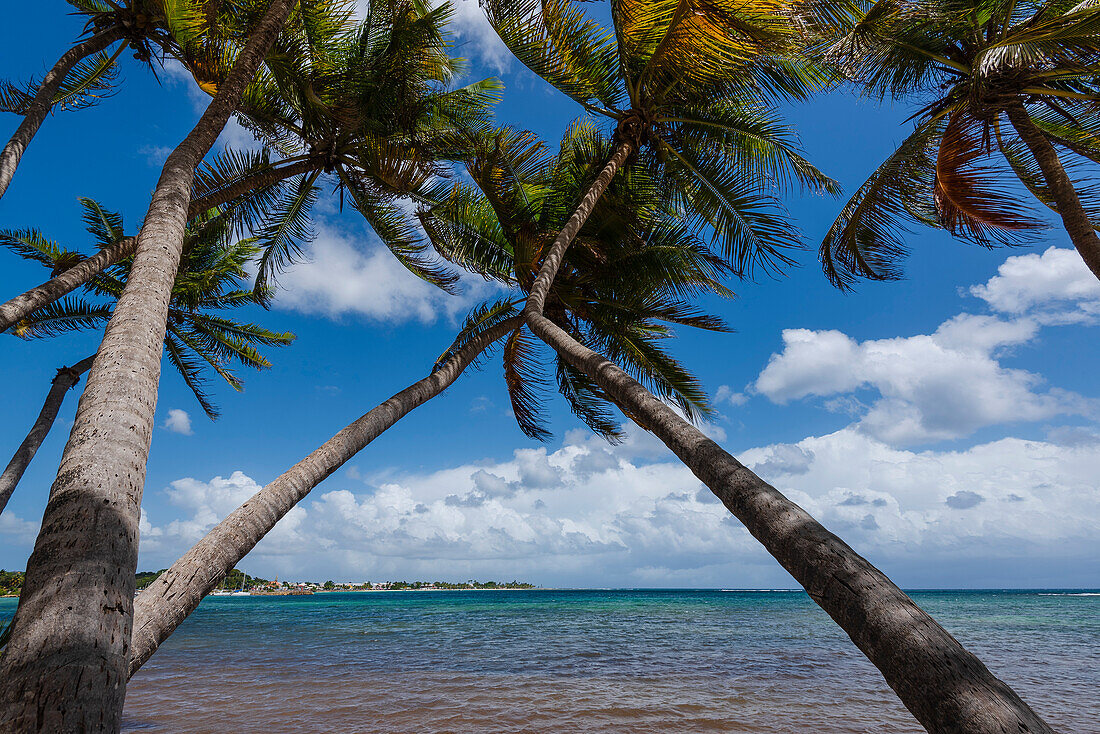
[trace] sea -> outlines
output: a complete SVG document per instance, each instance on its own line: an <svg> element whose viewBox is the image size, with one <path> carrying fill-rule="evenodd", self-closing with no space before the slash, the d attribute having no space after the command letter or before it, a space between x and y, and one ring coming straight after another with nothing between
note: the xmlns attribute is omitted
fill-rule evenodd
<svg viewBox="0 0 1100 734"><path fill-rule="evenodd" d="M289 732L661 732L922 733L876 670L804 592L777 590L607 590L333 592L308 596L207 598L129 684L124 732ZM1067 734L1100 733L1100 592L1082 590L1003 590L995 591L913 591L910 595L1058 730ZM16 600L1 599L0 620L13 614Z"/></svg>

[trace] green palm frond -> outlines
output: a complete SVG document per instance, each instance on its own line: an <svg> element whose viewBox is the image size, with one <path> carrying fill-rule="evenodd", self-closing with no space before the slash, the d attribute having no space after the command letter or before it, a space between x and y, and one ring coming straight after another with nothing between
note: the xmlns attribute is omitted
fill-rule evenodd
<svg viewBox="0 0 1100 734"><path fill-rule="evenodd" d="M99 53L82 60L74 65L55 94L53 101L54 108L60 110L74 110L89 107L101 100L111 96L117 91L115 87L118 77L116 61L117 52L113 55ZM26 114L41 82L36 78L22 83L0 80L0 111L22 115Z"/></svg>
<svg viewBox="0 0 1100 734"><path fill-rule="evenodd" d="M257 234L256 239L262 254L259 260L256 281L257 288L262 289L280 273L300 258L303 244L313 239L314 233L310 216L310 212L317 199L319 191L315 184L320 172L300 176L295 184L280 197L273 210L269 213L264 226Z"/></svg>
<svg viewBox="0 0 1100 734"><path fill-rule="evenodd" d="M731 82L731 70L753 65L764 54L781 52L788 46L793 31L783 4L771 0L616 0L612 5L625 72L635 93L634 102L639 102L638 90L647 89L651 96L685 99L713 93Z"/></svg>
<svg viewBox="0 0 1100 734"><path fill-rule="evenodd" d="M109 55L105 52L98 53L81 61L70 70L54 97L53 102L55 109L68 110L82 109L93 105L101 100L112 96L117 92L118 70L116 59L125 46L120 43L114 53Z"/></svg>
<svg viewBox="0 0 1100 734"><path fill-rule="evenodd" d="M490 23L515 56L526 66L575 101L589 109L609 111L623 107L629 101L621 76L617 41L614 33L603 28L596 22L585 17L578 4L569 0L487 0L483 5Z"/></svg>
<svg viewBox="0 0 1100 734"><path fill-rule="evenodd" d="M662 177L673 196L698 231L708 227L713 229L722 253L737 274L750 277L758 268L770 272L777 272L796 263L790 253L802 249L800 235L777 199L731 165L728 155L719 150L705 148L695 143L685 141L677 148L663 144L656 153L668 156Z"/></svg>
<svg viewBox="0 0 1100 734"><path fill-rule="evenodd" d="M944 120L936 120L919 126L852 196L826 235L819 251L825 274L835 286L846 289L853 287L857 277L880 280L895 279L903 276L898 263L909 253L903 237L912 224L936 224L935 211L932 207L932 194L935 183L935 160L939 139L946 125Z"/></svg>
<svg viewBox="0 0 1100 734"><path fill-rule="evenodd" d="M435 249L443 258L470 272L503 282L513 282L514 252L491 207L472 187L455 185L441 202L435 206L417 212L421 225Z"/></svg>
<svg viewBox="0 0 1100 734"><path fill-rule="evenodd" d="M31 313L8 329L8 333L24 339L36 339L54 337L68 332L102 328L110 318L111 312L110 306L105 304L94 304L76 296L70 296L64 299L53 302Z"/></svg>
<svg viewBox="0 0 1100 734"><path fill-rule="evenodd" d="M82 210L82 219L85 224L86 229L94 238L98 247L107 247L117 242L125 237L123 222L121 215L103 208L98 202L86 197L77 197Z"/></svg>
<svg viewBox="0 0 1100 734"><path fill-rule="evenodd" d="M541 409L548 383L538 358L540 342L524 325L511 334L505 343L503 354L505 381L515 419L524 434L533 439L543 441L551 436Z"/></svg>
<svg viewBox="0 0 1100 734"><path fill-rule="evenodd" d="M0 111L21 115L26 114L34 98L38 86L34 82L18 83L7 80L0 80Z"/></svg>
<svg viewBox="0 0 1100 734"><path fill-rule="evenodd" d="M604 323L593 322L588 336L599 348L600 352L618 364L641 384L662 399L676 404L689 420L697 421L713 413L707 393L698 380L673 358L657 345L656 340L664 336L663 329L651 324L633 324L627 328L604 329Z"/></svg>
<svg viewBox="0 0 1100 734"><path fill-rule="evenodd" d="M664 118L672 129L661 137L668 141L685 140L694 146L719 145L730 152L730 164L751 180L758 180L762 186L773 183L785 188L796 184L806 189L836 195L840 190L839 184L823 174L804 157L799 150L790 127L782 122L776 113L764 105L754 103L746 105L730 100L716 100L692 107L684 107L668 113L679 117Z"/></svg>
<svg viewBox="0 0 1100 734"><path fill-rule="evenodd" d="M585 374L566 362L559 356L557 360L557 381L559 392L566 400L572 412L586 424L590 429L613 445L620 443L626 438L614 413L608 406L612 402L608 395Z"/></svg>
<svg viewBox="0 0 1100 734"><path fill-rule="evenodd" d="M193 352L189 352L173 332L169 331L165 338L165 353L170 363L182 377L185 383L192 391L204 412L211 420L215 420L220 415L220 411L210 398L205 389L206 380L203 376L203 360L197 359Z"/></svg>
<svg viewBox="0 0 1100 734"><path fill-rule="evenodd" d="M516 307L518 301L505 299L499 299L495 301L487 301L473 308L465 319L454 341L436 360L433 370L445 363L454 355L479 336L498 324L518 314ZM471 366L477 368L483 359L488 356L490 350L488 347L485 351L481 352Z"/></svg>
<svg viewBox="0 0 1100 734"><path fill-rule="evenodd" d="M196 170L192 196L193 200L209 196L217 196L239 183L257 180L286 165L287 161L272 160L271 149L249 150L238 150L227 147L204 161ZM251 233L262 229L288 195L289 183L285 179L279 178L264 185L257 185L220 208L219 213L224 213L232 222L237 234Z"/></svg>
<svg viewBox="0 0 1100 734"><path fill-rule="evenodd" d="M452 294L458 284L458 275L431 257L429 253L430 243L424 240L414 222L416 216L411 216L388 196L372 189L368 182L340 172L340 178L351 195L355 209L361 214L382 242L404 267L418 277Z"/></svg>
<svg viewBox="0 0 1100 734"><path fill-rule="evenodd" d="M255 238L235 240L233 223L216 209L191 219L185 231L183 255L171 294L164 351L170 363L177 369L207 414L216 418L217 410L206 391L206 372L211 370L239 391L243 383L233 371L233 363L256 370L270 368L270 362L259 348L288 346L295 338L293 333L273 331L259 324L235 321L225 312L244 306L266 305L271 293L242 288L247 285L247 268L260 251ZM74 330L101 328L108 322L113 303L124 292L134 259L125 258L83 286L88 298L72 296L36 311L8 331L22 338L52 337ZM34 260L53 270L64 269L84 257L79 253L66 251L34 230L0 233L0 244L28 259ZM91 199L80 199L85 226L98 248L124 237L121 217Z"/></svg>
<svg viewBox="0 0 1100 734"><path fill-rule="evenodd" d="M22 258L38 262L54 271L60 272L59 265L67 260L74 260L81 257L78 253L72 253L63 249L54 241L48 239L37 230L31 229L22 230L6 230L0 231L0 245Z"/></svg>

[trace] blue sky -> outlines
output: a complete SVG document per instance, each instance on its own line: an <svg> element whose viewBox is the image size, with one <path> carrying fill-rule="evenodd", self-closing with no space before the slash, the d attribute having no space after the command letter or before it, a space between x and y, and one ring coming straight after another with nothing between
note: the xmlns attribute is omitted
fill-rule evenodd
<svg viewBox="0 0 1100 734"><path fill-rule="evenodd" d="M1096 386L1100 290L1056 226L1033 248L986 251L926 229L912 233L906 281L863 285L856 294L840 294L821 275L813 253L842 203L825 197L792 195L785 199L809 246L786 278L734 283L739 299L704 303L738 330L733 335L682 332L674 348L715 396L721 416L705 430L907 587L1100 586L1100 489L1100 391ZM409 416L321 485L241 565L255 575L342 579L516 577L547 585L648 586L791 586L791 580L668 452L639 430L615 450L586 434L560 401L550 398L555 438L543 445L525 438L513 423L497 360ZM300 337L292 347L272 352L272 370L246 374L243 394L220 385L214 392L224 416L210 423L175 373L164 369L144 502L141 568L165 567L222 516L354 418L426 373L467 309L490 291L476 278L458 298L435 292L400 269L356 217L328 201L319 206L310 258L280 279L285 289L272 310L247 316ZM0 207L0 228L36 227L55 239L89 248L75 198L87 195L124 212L131 231L143 215L165 154L188 132L207 99L178 73L162 72L161 83L127 58L120 93L90 109L53 115L36 138ZM836 93L786 110L812 161L852 192L905 134L908 109ZM481 19L475 0L459 0L455 27L461 52L472 59L471 77L499 75L507 86L497 117L556 141L579 110L508 57ZM7 378L0 447L13 452L38 411L55 369L94 352L97 337L91 334L29 342L0 334L0 369ZM0 67L9 79L42 73L80 30L62 2L15 7L0 32ZM0 567L23 568L76 406L76 391L0 520ZM1 252L0 290L6 298L40 281L45 271ZM248 133L230 127L221 142L248 145Z"/></svg>

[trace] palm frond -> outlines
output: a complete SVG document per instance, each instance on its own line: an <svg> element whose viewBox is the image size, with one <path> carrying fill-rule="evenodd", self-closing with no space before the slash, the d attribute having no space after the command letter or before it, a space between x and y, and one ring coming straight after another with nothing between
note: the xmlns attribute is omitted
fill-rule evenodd
<svg viewBox="0 0 1100 734"><path fill-rule="evenodd" d="M303 244L313 239L314 233L310 217L310 212L317 199L319 189L315 185L319 172L298 177L297 182L282 195L268 215L263 227L256 235L256 241L261 253L256 278L256 289L263 289L276 279L278 274L301 258Z"/></svg>
<svg viewBox="0 0 1100 734"><path fill-rule="evenodd" d="M34 311L9 328L7 332L24 339L36 339L53 337L68 332L102 328L110 318L112 308L108 305L91 303L77 296L69 296Z"/></svg>
<svg viewBox="0 0 1100 734"><path fill-rule="evenodd" d="M82 218L86 229L95 239L97 245L101 248L107 247L114 244L125 237L122 216L118 213L104 209L98 202L86 197L79 197L78 201L82 210Z"/></svg>
<svg viewBox="0 0 1100 734"><path fill-rule="evenodd" d="M486 301L473 308L464 320L463 324L451 345L437 358L433 370L439 368L472 341L498 324L518 314L516 300L499 299L495 301ZM470 366L477 368L485 357L489 354L490 348L485 348Z"/></svg>
<svg viewBox="0 0 1100 734"><path fill-rule="evenodd" d="M625 438L619 422L608 406L612 402L609 396L584 373L578 370L557 356L557 382L559 391L569 404L571 411L587 425L590 429L613 445L621 443Z"/></svg>
<svg viewBox="0 0 1100 734"><path fill-rule="evenodd" d="M514 55L528 68L577 102L589 109L610 111L623 106L627 99L621 78L616 35L584 15L578 4L569 0L485 0L483 5L490 23Z"/></svg>
<svg viewBox="0 0 1100 734"><path fill-rule="evenodd" d="M54 97L53 104L56 109L71 110L87 108L106 98L114 95L117 91L115 85L118 79L118 68L115 59L124 46L120 45L114 54L109 55L105 52L98 53L79 62L69 71Z"/></svg>
<svg viewBox="0 0 1100 734"><path fill-rule="evenodd" d="M544 441L551 437L540 408L545 402L544 394L547 388L547 381L538 360L538 345L542 343L529 332L526 326L522 326L511 334L505 344L503 355L505 380L514 416L522 432L532 439Z"/></svg>
<svg viewBox="0 0 1100 734"><path fill-rule="evenodd" d="M1041 228L1044 224L1021 212L1019 198L997 190L995 184L997 171L988 164L989 156L983 146L981 122L961 113L953 113L949 118L939 148L935 169L934 199L940 224L953 235L963 237L987 246L998 242L1011 243L1014 236Z"/></svg>
<svg viewBox="0 0 1100 734"><path fill-rule="evenodd" d="M901 278L900 262L909 252L903 236L911 224L936 224L935 212L931 205L935 176L935 152L946 123L940 119L920 124L874 172L849 200L824 238L819 253L825 275L838 288L851 289L857 278L884 280Z"/></svg>
<svg viewBox="0 0 1100 734"><path fill-rule="evenodd" d="M211 420L215 420L220 415L220 411L210 398L205 389L206 380L202 374L203 369L201 360L187 350L174 333L170 331L166 335L164 343L166 355L170 363L181 376L196 398L204 412Z"/></svg>

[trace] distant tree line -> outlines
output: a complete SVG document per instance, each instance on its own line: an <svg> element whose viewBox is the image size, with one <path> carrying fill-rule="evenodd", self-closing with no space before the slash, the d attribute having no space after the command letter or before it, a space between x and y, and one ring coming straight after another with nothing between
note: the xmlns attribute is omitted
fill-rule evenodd
<svg viewBox="0 0 1100 734"><path fill-rule="evenodd" d="M0 568L0 596L18 595L22 587L23 583L24 573L19 571L6 571Z"/></svg>
<svg viewBox="0 0 1100 734"><path fill-rule="evenodd" d="M481 582L472 580L467 582L453 583L441 581L428 582L424 581L407 582L403 581L391 582L387 588L395 590L411 589L416 590L428 587L443 589L530 589L536 587L532 584L515 580L508 582L499 582L493 581Z"/></svg>

